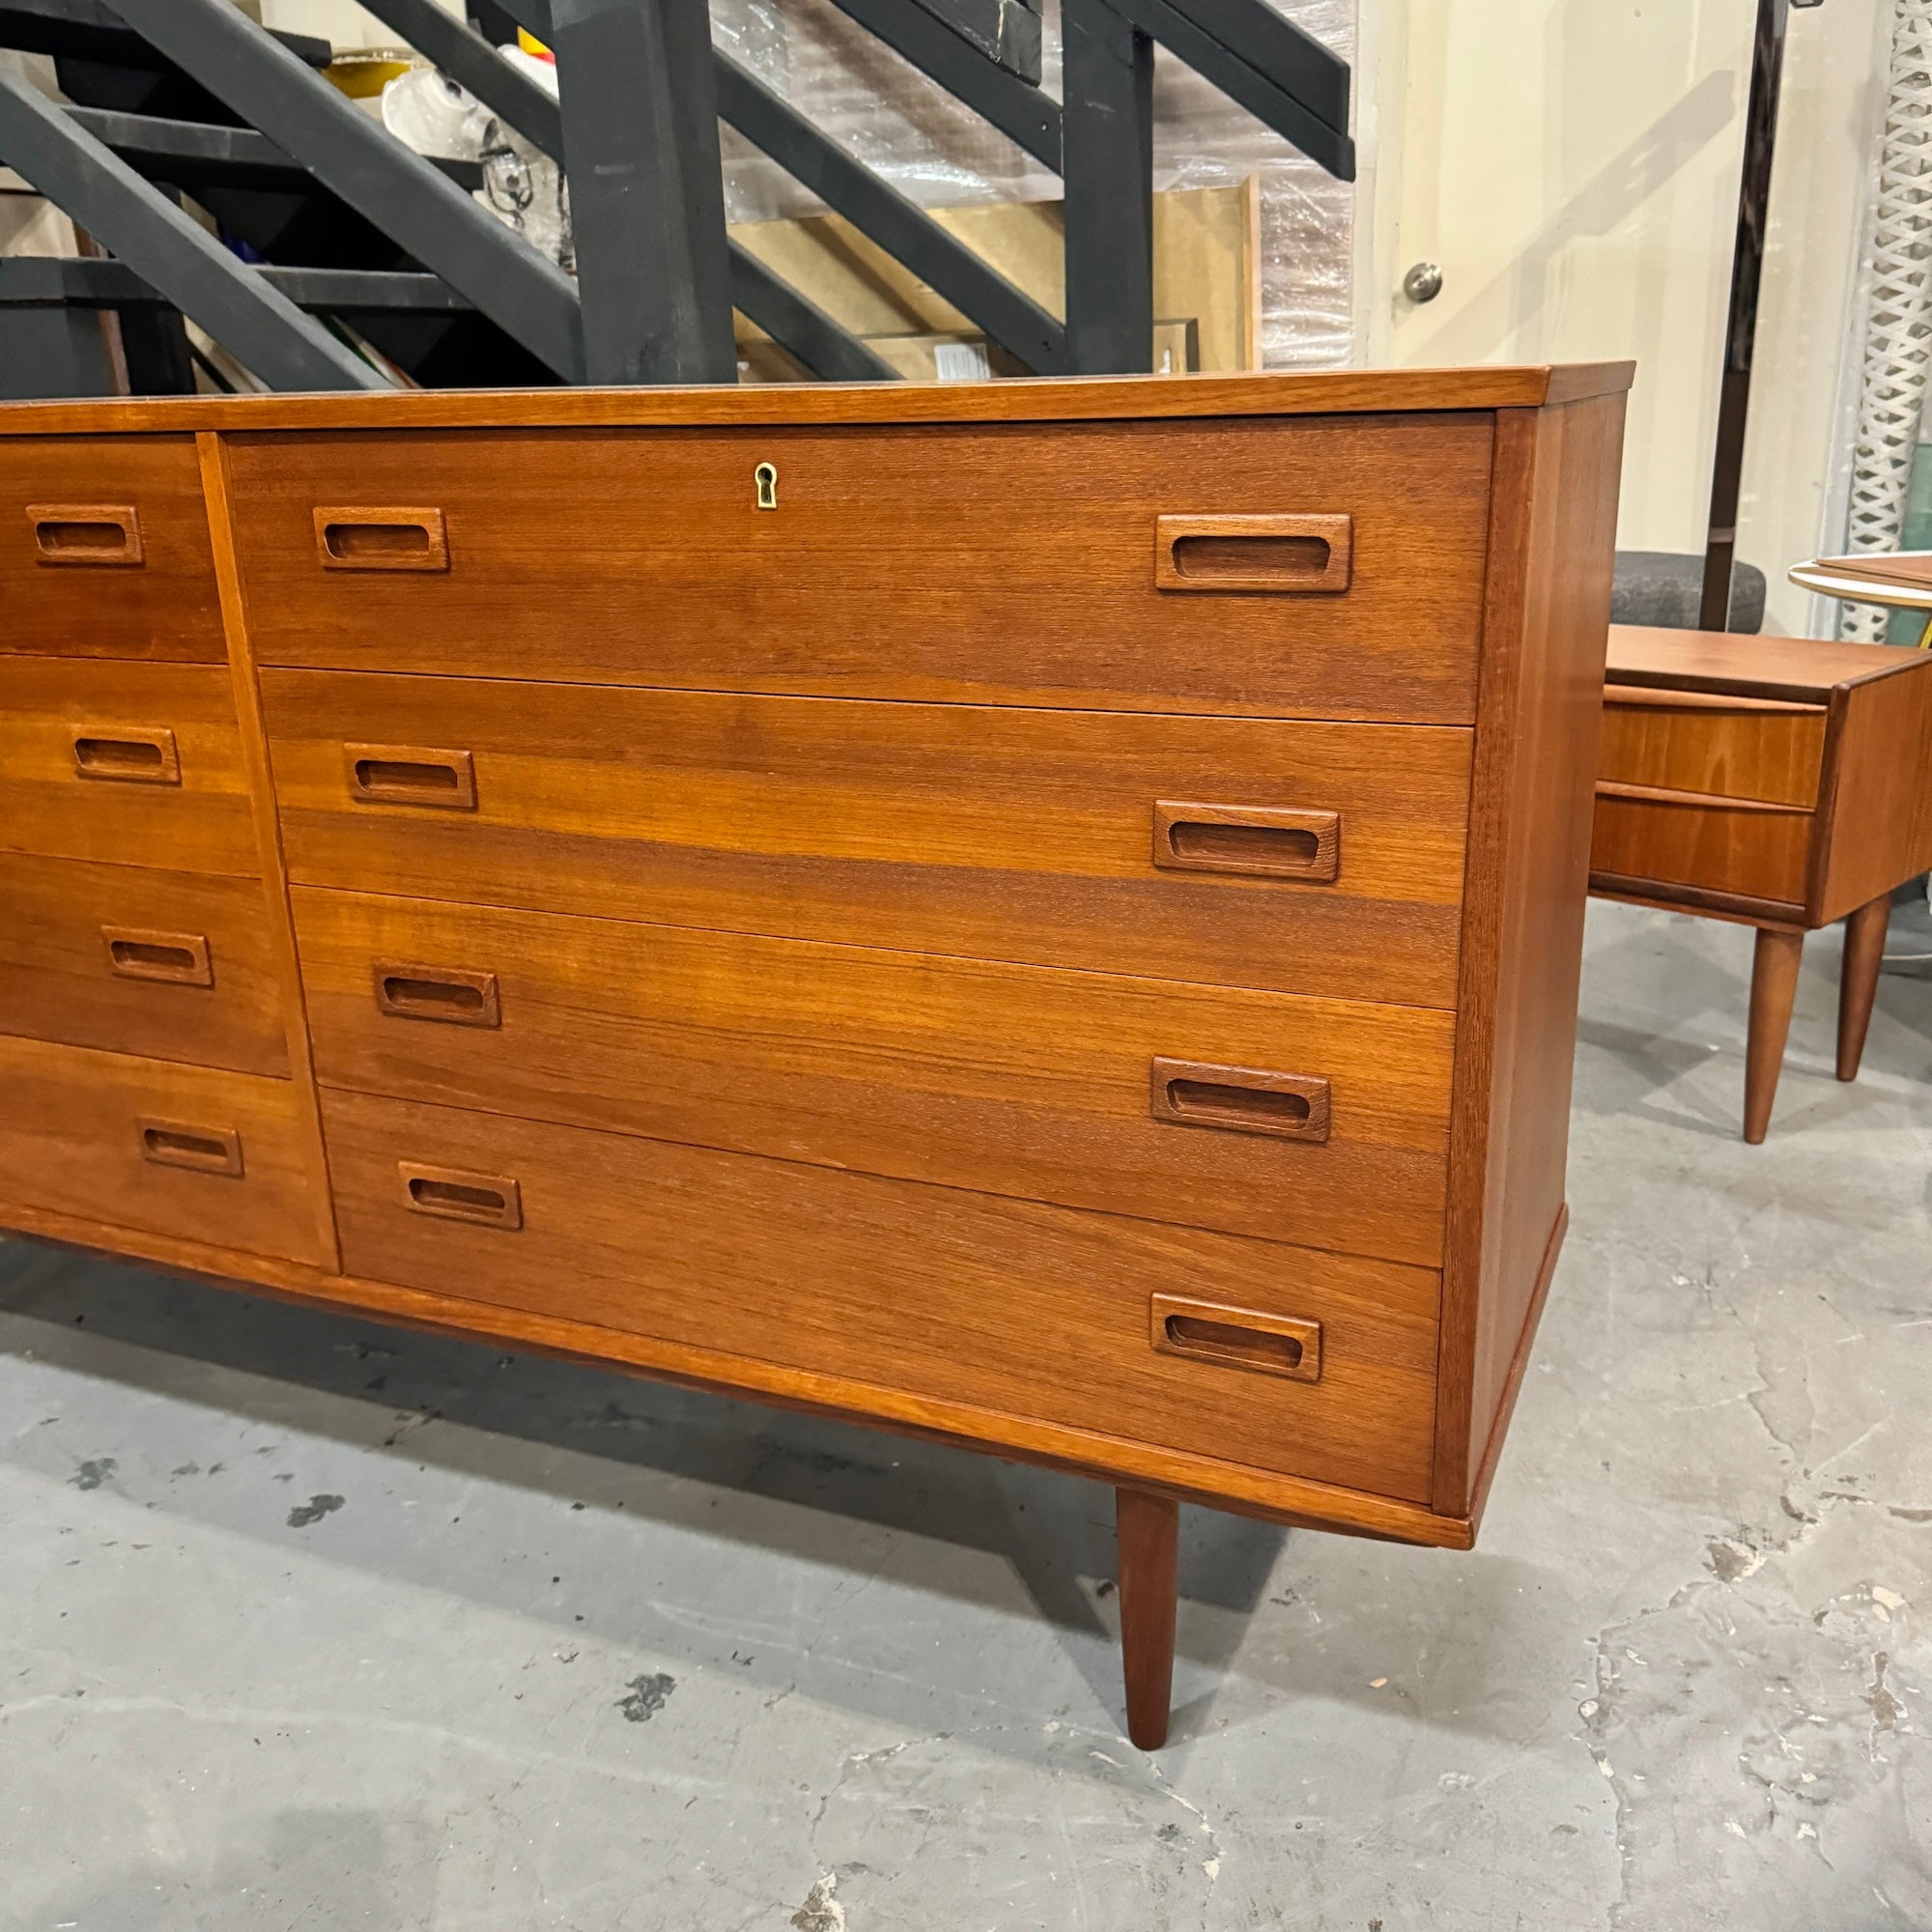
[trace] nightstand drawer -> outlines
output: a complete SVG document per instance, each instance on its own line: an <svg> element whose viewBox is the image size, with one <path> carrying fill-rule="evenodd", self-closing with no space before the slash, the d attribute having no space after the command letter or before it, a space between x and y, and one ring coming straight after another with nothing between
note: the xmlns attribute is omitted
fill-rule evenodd
<svg viewBox="0 0 1932 1932"><path fill-rule="evenodd" d="M1454 1019L1447 1013L724 933L297 890L294 904L318 1075L325 1084L1087 1208L1428 1264L1440 1261Z"/></svg>
<svg viewBox="0 0 1932 1932"><path fill-rule="evenodd" d="M706 1378L732 1381L735 1365L775 1364L807 1378L815 1401L866 1407L884 1390L1094 1432L1420 1501L1431 1492L1438 1278L1434 1272L827 1169L423 1105L326 1093L323 1109L347 1273L714 1351ZM1190 1306L1156 1311L1155 1295L1181 1296Z"/></svg>
<svg viewBox="0 0 1932 1932"><path fill-rule="evenodd" d="M0 653L225 664L226 651L194 440L189 437L0 438L0 606L8 613L0 632Z"/></svg>
<svg viewBox="0 0 1932 1932"><path fill-rule="evenodd" d="M282 995L269 951L267 903L260 881L0 853L0 1032L273 1076L289 1073Z"/></svg>
<svg viewBox="0 0 1932 1932"><path fill-rule="evenodd" d="M1611 685L1606 688L1599 777L1605 781L1714 796L1811 808L1817 804L1828 717L1823 706L1769 700L1729 698Z"/></svg>
<svg viewBox="0 0 1932 1932"><path fill-rule="evenodd" d="M263 677L290 874L298 882L1308 993L1444 1008L1455 1003L1471 737L1462 729L743 696L272 669Z"/></svg>
<svg viewBox="0 0 1932 1932"><path fill-rule="evenodd" d="M232 683L228 669L128 663L108 664L0 655L0 850L238 875L258 875L260 863L250 794L237 725Z"/></svg>
<svg viewBox="0 0 1932 1932"><path fill-rule="evenodd" d="M317 1207L301 1148L294 1083L17 1038L0 1039L0 1200L104 1224L270 1256L322 1264Z"/></svg>
<svg viewBox="0 0 1932 1932"><path fill-rule="evenodd" d="M1489 516L1491 418L1447 414L1208 422L601 432L242 436L231 444L239 542L258 656L265 664L799 695L1465 724L1472 718ZM759 507L759 468L775 471L772 508Z"/></svg>
<svg viewBox="0 0 1932 1932"><path fill-rule="evenodd" d="M1805 904L1815 813L1794 807L1743 804L1690 796L1661 798L1625 795L1600 786L1596 799L1590 863L1592 889L1641 895L1649 885L1689 888L1780 907L1795 916Z"/></svg>

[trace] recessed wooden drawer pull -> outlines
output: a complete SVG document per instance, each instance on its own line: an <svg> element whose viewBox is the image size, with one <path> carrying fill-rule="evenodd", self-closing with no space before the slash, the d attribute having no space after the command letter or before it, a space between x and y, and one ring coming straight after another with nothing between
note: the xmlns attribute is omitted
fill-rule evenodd
<svg viewBox="0 0 1932 1932"><path fill-rule="evenodd" d="M1161 801L1153 807L1153 864L1159 867L1282 878L1318 883L1334 882L1339 872L1340 814L1333 811L1269 808L1245 808Z"/></svg>
<svg viewBox="0 0 1932 1932"><path fill-rule="evenodd" d="M337 570L445 572L450 566L443 512L440 509L379 507L318 507L313 512L316 546L323 568Z"/></svg>
<svg viewBox="0 0 1932 1932"><path fill-rule="evenodd" d="M413 1211L508 1231L519 1230L523 1224L519 1182L513 1179L461 1170L401 1162L397 1165L407 1206Z"/></svg>
<svg viewBox="0 0 1932 1932"><path fill-rule="evenodd" d="M1345 514L1161 516L1156 519L1155 580L1157 588L1185 591L1252 591L1298 594L1346 592L1351 581L1352 518Z"/></svg>
<svg viewBox="0 0 1932 1932"><path fill-rule="evenodd" d="M477 804L472 753L463 750L350 744L344 747L347 778L352 795L362 802L472 810Z"/></svg>
<svg viewBox="0 0 1932 1932"><path fill-rule="evenodd" d="M213 986L213 979L209 943L204 935L102 925L101 934L107 949L111 970L117 977L200 987Z"/></svg>
<svg viewBox="0 0 1932 1932"><path fill-rule="evenodd" d="M1264 1134L1309 1142L1326 1142L1330 1129L1330 1088L1326 1078L1158 1058L1152 1060L1151 1110L1156 1121Z"/></svg>
<svg viewBox="0 0 1932 1932"><path fill-rule="evenodd" d="M158 784L179 784L182 777L176 737L172 729L115 726L74 725L69 727L77 776L90 780Z"/></svg>
<svg viewBox="0 0 1932 1932"><path fill-rule="evenodd" d="M144 1158L156 1163L213 1175L240 1177L243 1172L242 1151L239 1133L233 1129L209 1127L144 1118L138 1122Z"/></svg>
<svg viewBox="0 0 1932 1932"><path fill-rule="evenodd" d="M145 559L136 508L132 506L41 504L27 506L26 512L33 533L38 561L43 564L90 566L140 566Z"/></svg>
<svg viewBox="0 0 1932 1932"><path fill-rule="evenodd" d="M1313 1382L1321 1377L1321 1323L1311 1320L1279 1317L1157 1293L1151 1296L1151 1344L1159 1352Z"/></svg>
<svg viewBox="0 0 1932 1932"><path fill-rule="evenodd" d="M416 964L377 965L373 970L376 1002L381 1011L393 1017L487 1028L500 1026L500 1007L497 978L492 973Z"/></svg>

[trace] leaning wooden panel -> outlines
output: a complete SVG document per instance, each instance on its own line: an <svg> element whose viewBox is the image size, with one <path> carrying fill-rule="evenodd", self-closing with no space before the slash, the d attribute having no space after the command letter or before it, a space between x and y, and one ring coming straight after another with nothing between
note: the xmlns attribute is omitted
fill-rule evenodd
<svg viewBox="0 0 1932 1932"><path fill-rule="evenodd" d="M106 1239L115 1227L195 1240L241 1251L311 1263L322 1261L292 1082L0 1036L0 1223L14 1204L99 1223Z"/></svg>
<svg viewBox="0 0 1932 1932"><path fill-rule="evenodd" d="M1299 421L894 429L236 438L232 449L238 540L258 661L271 665L862 697L1464 724L1471 718L1486 541L1491 433L1486 416L1445 414ZM1337 594L1320 574L1281 567L1279 592L1235 589L1181 596L1155 586L1155 519L1226 513L1348 517L1353 525L1351 581ZM447 526L447 570L330 570L317 552L316 508L361 503L373 528L397 529L385 504L437 508ZM1252 546L1257 569L1300 562L1264 540ZM775 508L760 509L753 472L776 468Z"/></svg>
<svg viewBox="0 0 1932 1932"><path fill-rule="evenodd" d="M228 668L0 656L0 849L58 857L245 876L261 871L248 778L242 759Z"/></svg>
<svg viewBox="0 0 1932 1932"><path fill-rule="evenodd" d="M432 1291L459 1284L465 1296L1073 1427L1090 1429L1415 1500L1427 1493L1434 1398L1435 1277L1433 1272L820 1168L329 1092L323 1101L346 1269ZM1322 1323L1321 1379L1310 1384L1157 1352L1148 1335L1151 1296L1179 1283L1217 1305ZM520 1185L520 1227L464 1212L463 1175L472 1196ZM398 1163L436 1166L451 1180L411 1193Z"/></svg>
<svg viewBox="0 0 1932 1932"><path fill-rule="evenodd" d="M225 657L194 449L189 437L119 437L6 439L0 453L0 654L218 663Z"/></svg>
<svg viewBox="0 0 1932 1932"><path fill-rule="evenodd" d="M1470 736L1462 730L738 696L270 669L263 680L288 867L296 882L862 944L1434 1007L1454 1005ZM1273 852L1249 850L1246 864L1208 870L1159 841L1161 805L1239 812L1303 810L1334 814L1334 876L1299 876ZM357 797L347 747L380 744L442 748L469 757L474 809Z"/></svg>
<svg viewBox="0 0 1932 1932"><path fill-rule="evenodd" d="M1439 1262L1453 1019L1437 1012L721 933L497 911L297 889L294 907L318 1074L323 1083L1158 1219L1425 1264ZM1165 1059L1188 1064L1153 1099L1151 1072Z"/></svg>
<svg viewBox="0 0 1932 1932"><path fill-rule="evenodd" d="M0 853L0 1032L278 1077L289 1071L280 983L263 928L261 885L255 880Z"/></svg>

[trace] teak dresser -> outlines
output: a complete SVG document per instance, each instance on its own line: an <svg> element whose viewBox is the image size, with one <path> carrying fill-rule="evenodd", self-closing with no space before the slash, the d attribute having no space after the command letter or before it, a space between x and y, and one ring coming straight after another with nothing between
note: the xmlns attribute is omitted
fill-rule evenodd
<svg viewBox="0 0 1932 1932"><path fill-rule="evenodd" d="M897 387L224 399L14 406L0 422L0 1226L199 1276L952 1440L1098 1477L1118 1488L1129 1729L1150 1747L1167 1730L1178 1499L1428 1545L1469 1546L1563 1230L1568 1105L1627 366Z"/></svg>

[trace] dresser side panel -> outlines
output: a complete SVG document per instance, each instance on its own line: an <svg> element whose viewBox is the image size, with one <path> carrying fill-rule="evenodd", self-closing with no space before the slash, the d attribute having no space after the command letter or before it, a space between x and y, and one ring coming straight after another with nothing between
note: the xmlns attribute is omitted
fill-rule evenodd
<svg viewBox="0 0 1932 1932"><path fill-rule="evenodd" d="M1448 1214L1435 1507L1447 1515L1479 1512L1560 1237L1595 776L1598 758L1624 412L1620 395L1539 412L1499 412L1485 637L1475 759Z"/></svg>

